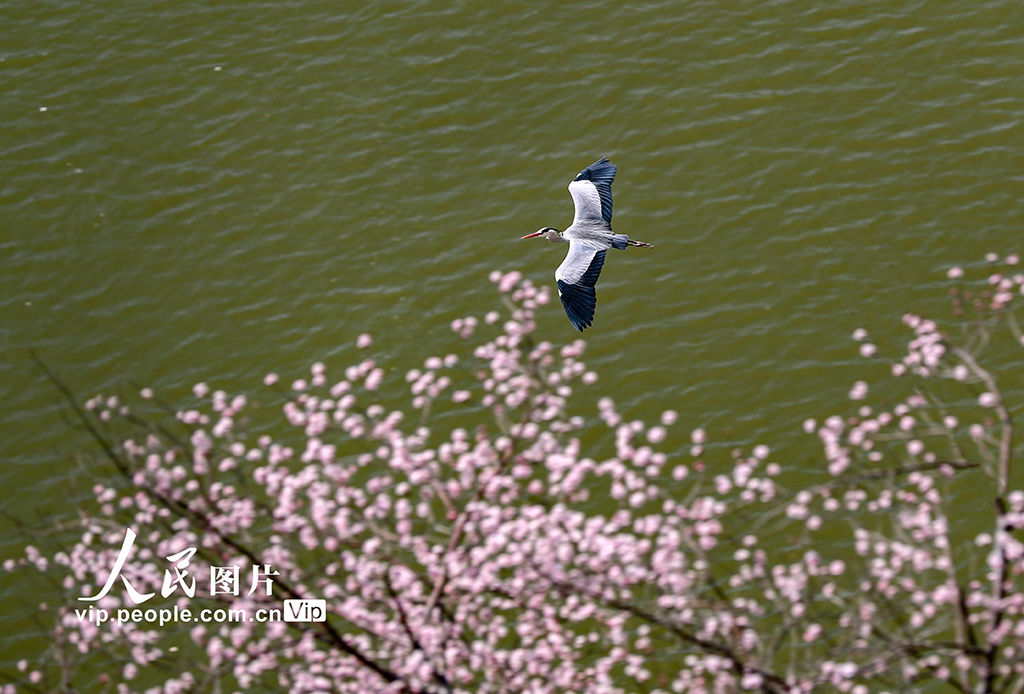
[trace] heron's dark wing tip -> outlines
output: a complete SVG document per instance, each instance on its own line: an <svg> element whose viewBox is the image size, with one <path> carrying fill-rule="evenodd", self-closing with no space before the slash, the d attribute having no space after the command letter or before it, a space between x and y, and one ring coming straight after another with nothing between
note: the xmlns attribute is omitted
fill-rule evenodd
<svg viewBox="0 0 1024 694"><path fill-rule="evenodd" d="M610 186L614 178L617 171L617 166L605 157L603 157L584 169L573 179L574 181L585 180L590 180L597 184L605 183Z"/></svg>
<svg viewBox="0 0 1024 694"><path fill-rule="evenodd" d="M557 284L560 298L568 318L573 327L581 332L592 324L596 305L596 292L593 286L588 286L577 284L569 284L557 279Z"/></svg>
<svg viewBox="0 0 1024 694"><path fill-rule="evenodd" d="M579 173L573 180L578 181L584 180L591 181L598 192L600 198L602 218L610 224L612 215L612 198L611 187L617 171L616 165L603 157Z"/></svg>

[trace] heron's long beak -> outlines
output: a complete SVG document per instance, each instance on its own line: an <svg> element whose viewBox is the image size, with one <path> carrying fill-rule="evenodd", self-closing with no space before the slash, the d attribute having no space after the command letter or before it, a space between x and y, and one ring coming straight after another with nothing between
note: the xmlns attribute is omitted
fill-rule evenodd
<svg viewBox="0 0 1024 694"><path fill-rule="evenodd" d="M525 235L520 238L523 239L527 239L536 237L540 236L545 232L542 230Z"/></svg>

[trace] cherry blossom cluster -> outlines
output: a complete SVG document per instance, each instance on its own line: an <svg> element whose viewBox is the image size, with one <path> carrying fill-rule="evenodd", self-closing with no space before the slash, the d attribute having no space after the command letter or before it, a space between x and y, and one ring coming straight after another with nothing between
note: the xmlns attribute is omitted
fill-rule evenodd
<svg viewBox="0 0 1024 694"><path fill-rule="evenodd" d="M998 365L997 334L1021 340L1013 313L1024 285L1012 257L988 260L981 290L952 289L957 333L935 321L908 314L906 354L892 361L881 384L858 379L849 391L853 412L807 419L802 428L820 441L820 452L806 463L786 460L764 444L735 447L713 443L702 427L681 430L678 413L667 407L652 425L626 416L606 393L585 401L599 377L583 362L583 340L560 345L535 339L535 311L550 302L550 293L516 272L492 274L503 309L452 321L453 349L402 372L373 358L371 335L356 338L347 367L313 364L308 374L289 379L268 373L254 395L232 394L198 383L184 408L167 407L149 388L134 396L96 396L75 410L107 459L68 546L49 552L33 543L4 569L32 568L57 579L63 592L40 607L53 624L51 649L36 662L21 661L9 677L29 689L71 684L81 690L177 692L226 688L325 692L780 692L909 690L934 681L965 691L1003 691L1024 685L1024 494L1010 479L1016 445L998 371L981 366L989 355ZM298 599L325 600L329 614L323 622L95 623L74 610L109 581L128 527L138 535L116 583L96 605L110 611L136 606L124 583L154 597L141 606L224 607L252 614ZM273 568L273 590L216 591L215 570L245 575L258 567ZM166 589L171 557L195 547L188 570L196 595ZM863 327L853 334L865 359L883 361ZM904 389L871 406L869 394ZM967 272L954 267L948 279L964 283Z"/></svg>

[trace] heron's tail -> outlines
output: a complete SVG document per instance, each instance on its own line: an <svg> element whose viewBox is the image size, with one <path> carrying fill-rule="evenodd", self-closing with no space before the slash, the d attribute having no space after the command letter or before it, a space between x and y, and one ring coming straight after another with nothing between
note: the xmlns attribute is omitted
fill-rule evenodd
<svg viewBox="0 0 1024 694"><path fill-rule="evenodd" d="M653 247L652 245L644 242L630 239L627 234L613 234L612 243L611 242L612 248L619 250L625 250L628 246L645 247Z"/></svg>
<svg viewBox="0 0 1024 694"><path fill-rule="evenodd" d="M641 248L655 248L649 244L646 244L641 241L635 241L624 233L615 233L611 235L611 247L617 251L625 251L628 246L638 246Z"/></svg>

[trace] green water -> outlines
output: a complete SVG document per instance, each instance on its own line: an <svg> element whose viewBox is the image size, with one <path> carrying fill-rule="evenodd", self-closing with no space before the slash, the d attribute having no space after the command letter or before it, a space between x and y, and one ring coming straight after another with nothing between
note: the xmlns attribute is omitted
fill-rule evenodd
<svg viewBox="0 0 1024 694"><path fill-rule="evenodd" d="M588 362L602 377L592 396L612 395L628 418L654 419L665 408L677 409L684 429L704 425L712 440L731 444L768 443L784 457L814 450L799 422L841 409L851 381L885 370L863 364L849 335L857 326L891 334L905 310L928 312L941 304L940 281L948 265L980 262L984 252L1020 250L1024 185L1024 6L1014 0L925 2L470 3L392 2L43 2L6 4L0 61L2 258L3 510L43 521L67 511L66 479L88 442L63 419L58 397L30 363L32 349L83 396L148 383L172 401L200 379L230 391L255 390L268 370L298 378L316 360L343 359L358 332L371 331L377 360L406 369L457 345L448 322L498 307L489 271L519 269L538 282L550 282L564 248L518 239L543 225L567 226L573 210L565 186L576 172L603 154L616 161L615 228L657 246L608 258L599 287L599 310L588 340ZM539 338L560 342L576 337L555 304L540 316ZM5 661L30 653L8 638ZM5 556L21 546L13 534L5 540ZM26 596L7 593L4 612Z"/></svg>

